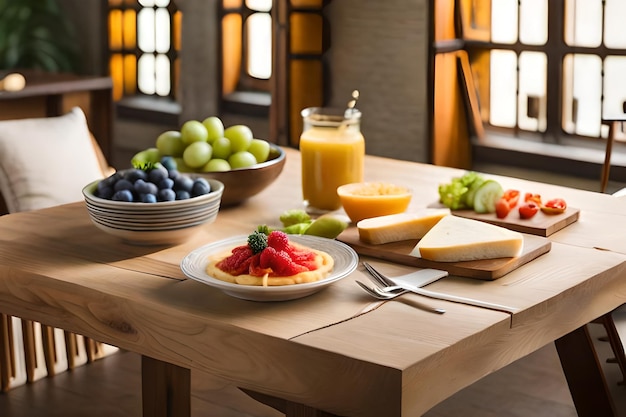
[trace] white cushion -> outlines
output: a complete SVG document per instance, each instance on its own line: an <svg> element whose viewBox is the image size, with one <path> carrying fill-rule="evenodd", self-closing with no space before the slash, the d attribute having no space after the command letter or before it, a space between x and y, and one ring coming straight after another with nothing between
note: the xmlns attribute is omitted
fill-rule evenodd
<svg viewBox="0 0 626 417"><path fill-rule="evenodd" d="M85 116L81 109L77 107L63 116L0 121L0 188L9 212L26 211L83 200L82 188L89 183L104 176L92 143Z"/></svg>

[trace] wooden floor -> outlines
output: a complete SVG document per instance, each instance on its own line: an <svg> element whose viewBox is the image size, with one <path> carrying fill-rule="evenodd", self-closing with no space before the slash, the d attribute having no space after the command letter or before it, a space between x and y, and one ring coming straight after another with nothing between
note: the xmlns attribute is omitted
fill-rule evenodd
<svg viewBox="0 0 626 417"><path fill-rule="evenodd" d="M88 365L30 384L20 386L0 395L0 416L5 417L106 417L141 416L140 377L140 357L134 353L120 352ZM428 412L424 417L575 417L576 413L554 348L551 344L530 355L521 359L459 392ZM192 373L192 417L280 417L281 413L255 402L235 388L208 375ZM617 384L621 377L616 364L605 364L605 371L621 416L626 416L626 386ZM597 342L599 355L604 358L609 352L606 342ZM602 335L602 328L598 325L592 325L592 331L596 338Z"/></svg>

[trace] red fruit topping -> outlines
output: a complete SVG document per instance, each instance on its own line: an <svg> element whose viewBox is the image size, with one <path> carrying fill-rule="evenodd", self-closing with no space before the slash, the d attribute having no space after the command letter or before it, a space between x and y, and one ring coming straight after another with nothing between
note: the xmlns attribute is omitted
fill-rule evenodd
<svg viewBox="0 0 626 417"><path fill-rule="evenodd" d="M253 255L254 255L252 249L248 245L245 245L234 248L231 255L225 258L216 264L218 268L232 275L239 275L247 272L248 266Z"/></svg>
<svg viewBox="0 0 626 417"><path fill-rule="evenodd" d="M268 237L268 246L269 246L277 250L286 250L289 246L289 242L287 234L281 231L272 231Z"/></svg>
<svg viewBox="0 0 626 417"><path fill-rule="evenodd" d="M259 267L266 268L271 268L273 272L270 276L290 276L298 273L308 271L306 267L296 264L290 257L287 251L277 250L272 247L267 247L261 254Z"/></svg>

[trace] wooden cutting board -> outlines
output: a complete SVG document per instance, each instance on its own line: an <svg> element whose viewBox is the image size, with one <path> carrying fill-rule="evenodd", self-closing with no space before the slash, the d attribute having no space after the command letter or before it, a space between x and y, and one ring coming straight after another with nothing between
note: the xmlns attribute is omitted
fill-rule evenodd
<svg viewBox="0 0 626 417"><path fill-rule="evenodd" d="M491 259L487 260L456 262L434 262L409 255L418 240L408 240L378 245L373 245L360 241L357 227L350 227L337 237L338 240L349 245L359 254L415 267L440 269L448 271L450 275L460 276L485 280L494 280L503 276L524 264L551 250L551 243L547 238L529 234L524 234L524 242L523 251L520 257Z"/></svg>
<svg viewBox="0 0 626 417"><path fill-rule="evenodd" d="M546 214L540 211L530 219L521 219L518 214L517 209L512 210L506 218L500 219L494 214L479 214L471 210L455 210L451 214L461 217L478 220L493 224L523 233L546 237L577 221L580 214L580 210L576 208L568 207L564 213L553 215ZM444 207L438 203L429 206L432 207Z"/></svg>

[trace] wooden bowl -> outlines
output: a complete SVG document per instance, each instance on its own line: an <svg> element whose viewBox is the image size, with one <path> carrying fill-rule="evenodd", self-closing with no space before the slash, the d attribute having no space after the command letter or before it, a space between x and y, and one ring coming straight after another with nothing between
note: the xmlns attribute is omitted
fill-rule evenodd
<svg viewBox="0 0 626 417"><path fill-rule="evenodd" d="M224 189L221 201L221 207L238 205L262 191L274 181L282 171L285 163L286 155L283 149L274 144L270 144L270 155L267 161L248 168L234 169L229 171L219 172L194 173L194 176L200 176L210 179L218 180L224 184Z"/></svg>

